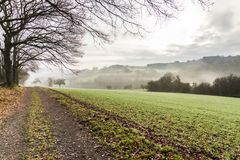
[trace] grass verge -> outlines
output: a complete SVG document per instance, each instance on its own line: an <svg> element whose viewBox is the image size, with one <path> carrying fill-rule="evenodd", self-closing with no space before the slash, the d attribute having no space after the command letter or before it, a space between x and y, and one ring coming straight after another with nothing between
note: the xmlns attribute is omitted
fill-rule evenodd
<svg viewBox="0 0 240 160"><path fill-rule="evenodd" d="M45 112L44 107L41 102L41 100L37 92L33 92L32 95L32 103L29 109L29 113L28 113L26 130L28 147L26 153L24 154L22 159L27 160L50 160L57 159L57 152L55 148L56 140L55 140L50 128L50 124L46 118L45 116Z"/></svg>

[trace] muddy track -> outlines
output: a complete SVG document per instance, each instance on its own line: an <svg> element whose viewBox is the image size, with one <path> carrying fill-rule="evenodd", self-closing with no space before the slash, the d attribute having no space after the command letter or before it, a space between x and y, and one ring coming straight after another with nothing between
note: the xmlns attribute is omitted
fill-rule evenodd
<svg viewBox="0 0 240 160"><path fill-rule="evenodd" d="M111 112L93 105L82 101L76 98L61 92L51 89L50 90L52 91L62 95L68 98L69 98L80 105L88 109L90 109L96 111L109 117L110 119L115 121L125 127L130 128L134 128L138 130L147 138L155 142L156 143L160 144L163 146L167 145L168 146L172 146L178 149L178 152L185 156L184 157L184 158L189 159L199 160L204 159L209 159L220 160L220 158L214 156L209 152L204 150L200 151L197 151L193 149L184 147L180 145L178 145L173 142L169 141L167 137L160 136L155 134L155 133L152 129L145 127L144 127L137 123L128 119L119 116Z"/></svg>
<svg viewBox="0 0 240 160"><path fill-rule="evenodd" d="M51 128L54 135L57 141L57 149L60 155L60 159L69 160L86 160L90 159L95 160L110 159L107 152L102 148L99 148L99 145L95 142L88 129L81 124L68 113L66 109L49 96L46 92L41 89L36 89L42 101L42 103L45 107L45 112L47 117L51 124Z"/></svg>
<svg viewBox="0 0 240 160"><path fill-rule="evenodd" d="M31 89L27 88L26 89L25 94L23 99L22 100L21 105L15 113L6 119L5 120L3 125L0 131L0 159L3 160L17 160L21 158L21 156L25 149L24 134L24 127L26 119L27 112L27 108L30 104L31 102L32 101L28 98L31 97Z"/></svg>

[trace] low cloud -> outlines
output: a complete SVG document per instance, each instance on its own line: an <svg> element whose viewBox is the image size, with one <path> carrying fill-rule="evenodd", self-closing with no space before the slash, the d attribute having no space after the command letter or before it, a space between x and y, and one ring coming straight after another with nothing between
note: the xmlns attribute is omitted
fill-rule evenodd
<svg viewBox="0 0 240 160"><path fill-rule="evenodd" d="M212 28L216 30L216 31L223 32L227 32L231 31L234 27L234 19L235 21L234 17L235 15L232 11L228 10L224 10L226 11L216 12L213 13L215 14L210 15L209 21L209 25L208 23L207 28Z"/></svg>
<svg viewBox="0 0 240 160"><path fill-rule="evenodd" d="M225 56L229 55L233 55L240 54L240 44L239 46L240 38L240 30L238 29L239 21L235 18L240 16L240 11L236 10L240 3L235 1L231 0L229 4L222 0L216 2L215 8L208 14L205 23L200 28L193 40L193 42L187 45L183 45L173 44L169 45L165 52L171 54L169 53L175 52L179 54L175 58L186 59L186 58L193 59L200 58L204 56L225 55ZM236 6L233 9L232 6ZM230 7L233 10L229 10Z"/></svg>

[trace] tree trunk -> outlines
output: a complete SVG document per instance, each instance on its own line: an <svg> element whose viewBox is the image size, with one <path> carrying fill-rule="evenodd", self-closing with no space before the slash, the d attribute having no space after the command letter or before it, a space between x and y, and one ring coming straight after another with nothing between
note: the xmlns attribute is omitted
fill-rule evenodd
<svg viewBox="0 0 240 160"><path fill-rule="evenodd" d="M18 85L19 85L19 69L17 68L16 77L15 81L16 79L15 84Z"/></svg>
<svg viewBox="0 0 240 160"><path fill-rule="evenodd" d="M5 81L4 77L3 66L2 68L2 63L0 61L0 83Z"/></svg>
<svg viewBox="0 0 240 160"><path fill-rule="evenodd" d="M4 54L4 64L5 62L4 66L5 70L6 83L7 87L13 87L12 71L12 62L10 56L10 54Z"/></svg>
<svg viewBox="0 0 240 160"><path fill-rule="evenodd" d="M13 78L13 85L18 85L19 84L18 71L19 73L18 67L17 52L16 48L14 48L13 51L13 69L12 67L13 74L12 72Z"/></svg>
<svg viewBox="0 0 240 160"><path fill-rule="evenodd" d="M5 50L1 53L3 53L4 65L5 72L6 84L7 87L13 87L13 81L12 70L11 49L12 49L11 42L11 36L4 35L5 41L4 39L5 48L4 46Z"/></svg>
<svg viewBox="0 0 240 160"><path fill-rule="evenodd" d="M18 79L18 68L15 66L14 65L12 71L14 72L12 73L13 77L13 85L18 85L19 84Z"/></svg>
<svg viewBox="0 0 240 160"><path fill-rule="evenodd" d="M12 69L11 51L10 42L6 40L5 43L5 50L3 51L4 65L5 72L6 84L7 87L13 87Z"/></svg>

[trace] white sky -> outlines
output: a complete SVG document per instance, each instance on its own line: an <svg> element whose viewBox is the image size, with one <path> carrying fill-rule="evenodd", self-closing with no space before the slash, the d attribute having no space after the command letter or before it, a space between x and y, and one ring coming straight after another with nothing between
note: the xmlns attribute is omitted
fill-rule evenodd
<svg viewBox="0 0 240 160"><path fill-rule="evenodd" d="M148 63L160 62L173 61L167 57L175 56L178 53L169 53L165 51L169 45L173 44L186 45L190 44L194 40L194 36L198 31L199 27L203 24L205 16L209 12L189 1L185 4L184 11L180 12L176 17L171 19L162 21L156 25L150 20L145 22L145 26L147 26L151 33L146 33L144 37L128 36L118 36L113 44L107 45L102 46L104 47L97 46L93 43L90 43L85 47L83 49L85 53L84 57L80 61L80 66L84 68L101 67L115 64L136 65L145 65ZM162 59L163 56L166 56L166 58ZM159 58L155 58L159 55Z"/></svg>
<svg viewBox="0 0 240 160"><path fill-rule="evenodd" d="M127 36L119 35L112 44L106 44L102 47L98 46L92 41L87 40L87 46L82 49L84 51L85 55L81 58L77 69L108 66L113 64L132 65L145 65L151 63L169 62L178 61L184 61L194 59L198 59L204 56L223 55L227 56L239 54L240 46L240 21L238 20L240 16L240 1L238 0L215 0L215 4L207 10L191 2L191 0L185 0L187 1L184 5L184 10L177 15L176 18L164 21L156 25L148 25L153 22L150 20L146 20L145 24L151 32L145 34L144 38L131 36ZM28 82L41 75L58 74L56 70L51 71L45 68L35 73L32 73Z"/></svg>

